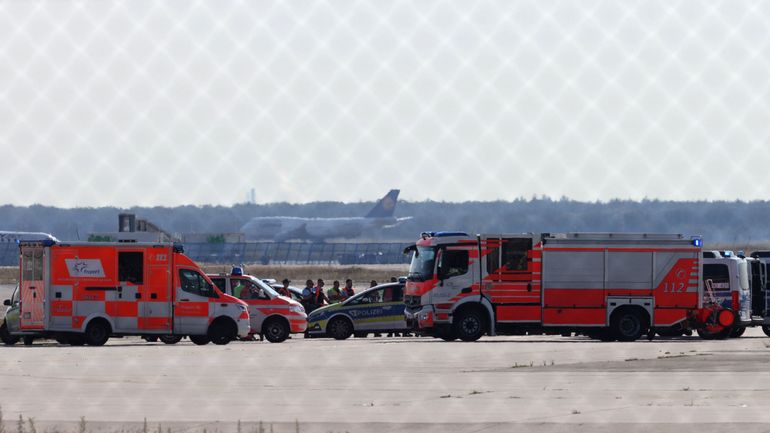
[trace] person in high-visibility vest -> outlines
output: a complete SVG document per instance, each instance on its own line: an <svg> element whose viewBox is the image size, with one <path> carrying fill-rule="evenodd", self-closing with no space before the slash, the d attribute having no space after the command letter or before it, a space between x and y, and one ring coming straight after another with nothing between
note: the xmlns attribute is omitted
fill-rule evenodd
<svg viewBox="0 0 770 433"><path fill-rule="evenodd" d="M236 298L240 299L241 297L241 293L245 286L241 280L237 280L237 284L233 289L233 296Z"/></svg>
<svg viewBox="0 0 770 433"><path fill-rule="evenodd" d="M327 297L329 304L335 304L341 302L343 299L342 293L340 289L340 283L338 280L334 280L332 288L327 291Z"/></svg>

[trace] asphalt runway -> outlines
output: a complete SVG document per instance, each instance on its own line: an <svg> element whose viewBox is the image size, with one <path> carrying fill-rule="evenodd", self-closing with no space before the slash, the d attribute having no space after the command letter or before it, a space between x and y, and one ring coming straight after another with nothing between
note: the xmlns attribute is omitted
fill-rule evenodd
<svg viewBox="0 0 770 433"><path fill-rule="evenodd" d="M628 343L599 343L582 337L534 336L485 338L475 343L449 343L429 338L371 338L340 341L296 337L284 343L239 342L224 346L195 346L186 341L174 346L147 343L135 338L113 339L104 347L69 347L46 341L32 346L0 347L0 404L6 420L32 416L40 426L74 426L83 415L94 431L139 428L145 417L153 430L158 423L182 431L237 431L236 421L241 420L247 432L260 421L278 431L296 431L298 421L302 431L396 432L525 431L560 432L587 431L722 431L738 421L743 432L767 431L770 418L770 374L767 367L770 356L770 340L758 329L751 329L741 338L722 341L704 341L696 337Z"/></svg>

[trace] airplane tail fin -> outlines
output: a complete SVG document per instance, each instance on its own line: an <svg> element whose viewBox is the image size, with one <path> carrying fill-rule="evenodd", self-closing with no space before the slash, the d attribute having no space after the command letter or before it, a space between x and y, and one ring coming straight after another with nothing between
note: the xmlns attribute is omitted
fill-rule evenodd
<svg viewBox="0 0 770 433"><path fill-rule="evenodd" d="M397 189L392 189L383 198L378 201L374 208L372 208L366 216L368 218L388 218L393 216L400 191Z"/></svg>

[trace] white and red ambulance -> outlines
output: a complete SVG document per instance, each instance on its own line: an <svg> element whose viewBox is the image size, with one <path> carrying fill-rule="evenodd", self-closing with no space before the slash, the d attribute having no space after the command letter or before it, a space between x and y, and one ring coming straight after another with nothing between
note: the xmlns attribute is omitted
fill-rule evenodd
<svg viewBox="0 0 770 433"><path fill-rule="evenodd" d="M75 345L87 344L97 346L105 344L110 337L136 335L150 338L164 336L188 336L196 344L226 344L235 338L248 336L250 331L248 309L244 302L220 291L191 259L184 255L181 246L169 244L134 243L106 243L60 242L46 241L20 242L19 326L8 326L9 331L17 330L21 336L49 337Z"/></svg>
<svg viewBox="0 0 770 433"><path fill-rule="evenodd" d="M252 334L263 335L268 341L276 343L283 342L293 333L304 333L307 327L307 315L302 305L297 301L287 297L279 295L271 286L260 279L250 275L244 275L242 268L234 266L230 274L208 274L209 278L220 290L241 300L248 305L251 329Z"/></svg>

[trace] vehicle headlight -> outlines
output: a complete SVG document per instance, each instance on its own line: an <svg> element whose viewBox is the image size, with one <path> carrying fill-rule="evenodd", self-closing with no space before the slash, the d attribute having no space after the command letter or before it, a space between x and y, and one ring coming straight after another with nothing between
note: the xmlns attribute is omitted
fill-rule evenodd
<svg viewBox="0 0 770 433"><path fill-rule="evenodd" d="M429 315L427 314L429 313L422 313L420 316L421 320L425 321L428 320Z"/></svg>
<svg viewBox="0 0 770 433"><path fill-rule="evenodd" d="M303 306L299 305L293 305L289 307L289 311L292 312L298 313L302 313L305 311Z"/></svg>
<svg viewBox="0 0 770 433"><path fill-rule="evenodd" d="M239 304L238 303L239 310L242 311L246 311L248 310L247 306L246 306Z"/></svg>

